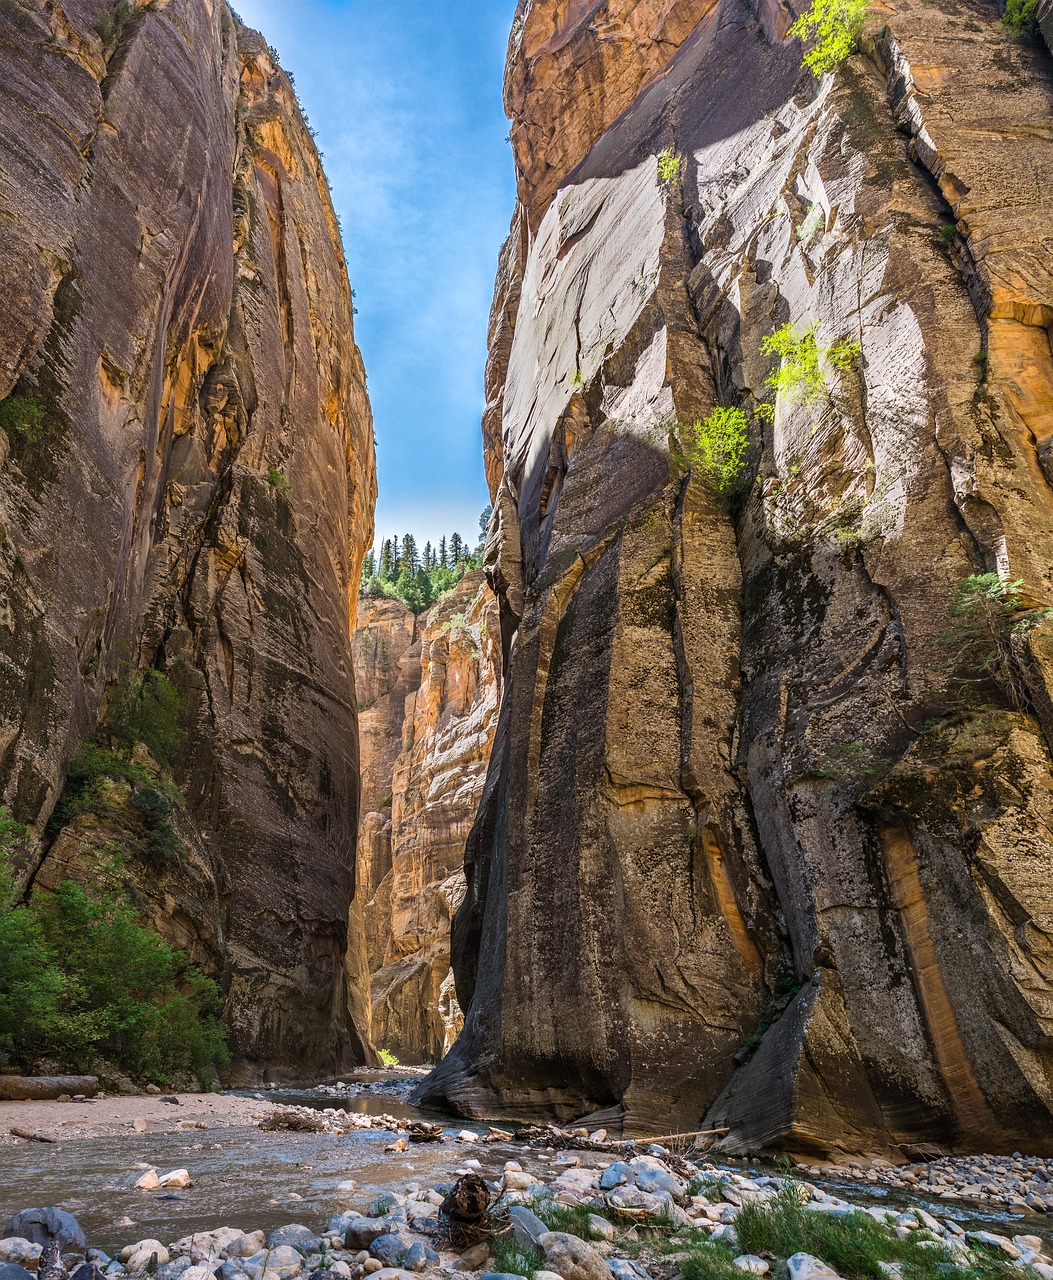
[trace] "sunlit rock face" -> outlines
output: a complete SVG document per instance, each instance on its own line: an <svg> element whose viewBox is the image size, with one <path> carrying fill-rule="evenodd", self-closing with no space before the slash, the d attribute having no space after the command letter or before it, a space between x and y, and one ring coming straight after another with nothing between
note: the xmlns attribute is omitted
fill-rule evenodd
<svg viewBox="0 0 1053 1280"><path fill-rule="evenodd" d="M501 665L500 632L495 598L479 572L472 572L444 599L418 618L397 600L362 600L355 640L356 670L366 674L360 686L363 792L358 861L359 893L351 913L362 921L371 975L372 1039L403 1062L435 1062L452 1044L463 1023L450 972L450 921L464 894L463 852L480 800L497 722Z"/></svg>
<svg viewBox="0 0 1053 1280"><path fill-rule="evenodd" d="M161 888L139 867L132 874L162 926L170 905L172 939L207 954L224 988L237 1080L336 1070L363 1057L366 1007L348 1011L347 912L353 891L358 761L351 637L361 555L371 539L375 478L371 421L340 234L315 147L290 85L260 37L240 26L225 3L193 0L134 6L130 17L99 0L56 4L22 0L0 9L0 291L0 398L7 397L0 443L0 727L2 800L42 833L61 791L67 763L94 731L107 686L122 664L165 670L182 696L187 739L174 770L186 798L186 875ZM82 865L92 838L82 823L55 851L64 866Z"/></svg>
<svg viewBox="0 0 1053 1280"><path fill-rule="evenodd" d="M494 295L484 437L495 510L486 551L506 645L506 683L493 761L466 857L467 896L453 923L453 959L466 1030L420 1095L469 1115L594 1116L639 1132L725 1127L725 1148L866 1149L921 1140L987 1150L1053 1147L1051 1022L1053 626L1036 608L1053 604L1053 276L1048 240L1053 204L1053 63L1038 42L1011 38L991 7L896 3L867 20L863 53L817 85L785 33L794 15L775 2L634 7L651 22L615 46L602 6L538 0L520 8L506 75L521 194ZM1010 679L946 701L948 609L964 579L987 571L1021 583ZM702 420L715 404L741 406L750 418L747 489L730 503L669 456L669 426ZM753 415L774 365L761 340L787 322L860 347L843 371L827 364L817 399L780 394L770 417ZM687 23L659 30L653 10Z"/></svg>

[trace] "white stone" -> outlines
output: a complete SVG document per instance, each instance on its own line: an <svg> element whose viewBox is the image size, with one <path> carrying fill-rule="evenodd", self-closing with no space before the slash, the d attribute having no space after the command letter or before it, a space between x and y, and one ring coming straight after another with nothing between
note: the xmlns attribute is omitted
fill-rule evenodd
<svg viewBox="0 0 1053 1280"><path fill-rule="evenodd" d="M1018 1258L1021 1254L1021 1250L1016 1247L1007 1237L986 1231L967 1232L967 1239L976 1243L999 1248L1011 1258Z"/></svg>
<svg viewBox="0 0 1053 1280"><path fill-rule="evenodd" d="M158 1186L162 1188L173 1189L187 1188L192 1184L189 1172L185 1169L176 1169L159 1177Z"/></svg>
<svg viewBox="0 0 1053 1280"><path fill-rule="evenodd" d="M838 1274L818 1258L803 1252L795 1254L787 1260L789 1280L840 1280Z"/></svg>
<svg viewBox="0 0 1053 1280"><path fill-rule="evenodd" d="M126 1247L119 1254L120 1261L126 1264L126 1269L130 1272L136 1272L145 1268L153 1254L157 1254L157 1261L159 1265L167 1264L170 1260L169 1250L159 1241L155 1239L145 1239Z"/></svg>
<svg viewBox="0 0 1053 1280"><path fill-rule="evenodd" d="M755 1255L744 1254L736 1257L733 1261L733 1265L738 1269L751 1274L761 1276L767 1275L770 1269L769 1262Z"/></svg>
<svg viewBox="0 0 1053 1280"><path fill-rule="evenodd" d="M478 1140L478 1135L472 1131L462 1130L455 1135L457 1140L463 1143L470 1144L475 1144Z"/></svg>
<svg viewBox="0 0 1053 1280"><path fill-rule="evenodd" d="M134 1189L146 1191L154 1190L159 1187L160 1181L155 1170L149 1168L147 1172L141 1175L134 1184Z"/></svg>

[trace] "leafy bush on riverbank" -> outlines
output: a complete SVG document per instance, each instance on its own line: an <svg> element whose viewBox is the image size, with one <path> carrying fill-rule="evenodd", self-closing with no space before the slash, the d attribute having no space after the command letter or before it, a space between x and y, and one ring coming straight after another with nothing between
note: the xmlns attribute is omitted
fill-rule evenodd
<svg viewBox="0 0 1053 1280"><path fill-rule="evenodd" d="M65 1070L81 1071L109 1061L136 1078L168 1083L195 1077L206 1088L214 1070L228 1064L229 1056L219 1018L220 991L216 984L139 921L132 906L116 882L120 863L112 862L98 885L88 889L66 880L52 894L36 893L23 902L15 889L9 864L30 845L30 833L0 808L0 1059L20 1070L31 1070L41 1060L60 1062Z"/></svg>

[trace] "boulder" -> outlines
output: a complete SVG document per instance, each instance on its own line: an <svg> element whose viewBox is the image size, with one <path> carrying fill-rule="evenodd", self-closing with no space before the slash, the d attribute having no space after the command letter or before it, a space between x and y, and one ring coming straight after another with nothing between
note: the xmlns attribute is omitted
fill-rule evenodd
<svg viewBox="0 0 1053 1280"><path fill-rule="evenodd" d="M170 1263L170 1251L159 1241L155 1239L146 1239L121 1250L120 1258L129 1274L133 1274L145 1270L154 1258L154 1267Z"/></svg>
<svg viewBox="0 0 1053 1280"><path fill-rule="evenodd" d="M744 1254L736 1257L733 1261L733 1265L738 1269L753 1275L762 1276L767 1275L770 1269L769 1263L764 1259L752 1254Z"/></svg>
<svg viewBox="0 0 1053 1280"><path fill-rule="evenodd" d="M389 1233L375 1238L369 1246L370 1254L385 1266L390 1267L397 1267L401 1264L409 1243L396 1233Z"/></svg>
<svg viewBox="0 0 1053 1280"><path fill-rule="evenodd" d="M191 1186L191 1178L189 1172L185 1169L177 1169L158 1177L158 1187L165 1189L181 1189Z"/></svg>
<svg viewBox="0 0 1053 1280"><path fill-rule="evenodd" d="M17 1237L42 1245L54 1239L61 1249L71 1248L82 1251L88 1248L85 1235L74 1217L65 1211L54 1207L22 1210L8 1222L4 1231L4 1237Z"/></svg>
<svg viewBox="0 0 1053 1280"><path fill-rule="evenodd" d="M11 1263L0 1263L0 1280L35 1280L35 1277L27 1270L21 1266Z"/></svg>
<svg viewBox="0 0 1053 1280"><path fill-rule="evenodd" d="M790 1280L840 1280L839 1274L821 1260L806 1253L800 1252L790 1257L787 1261L788 1276Z"/></svg>
<svg viewBox="0 0 1053 1280"><path fill-rule="evenodd" d="M369 1248L376 1239L388 1233L401 1224L391 1215L380 1218L371 1218L360 1215L340 1215L346 1247L350 1249Z"/></svg>
<svg viewBox="0 0 1053 1280"><path fill-rule="evenodd" d="M538 1242L546 1261L547 1267L567 1280L609 1280L610 1274L601 1255L591 1246L576 1236L562 1232L547 1232Z"/></svg>
<svg viewBox="0 0 1053 1280"><path fill-rule="evenodd" d="M282 1246L289 1246L295 1248L303 1255L313 1252L317 1252L321 1247L321 1243L316 1233L309 1228L300 1224L291 1224L275 1229L266 1238L266 1247L272 1249Z"/></svg>
<svg viewBox="0 0 1053 1280"><path fill-rule="evenodd" d="M43 1249L42 1245L17 1236L0 1239L0 1263L13 1264L35 1270L39 1263Z"/></svg>
<svg viewBox="0 0 1053 1280"><path fill-rule="evenodd" d="M609 1190L634 1180L635 1174L629 1164L622 1162L615 1162L602 1171L599 1181L600 1189Z"/></svg>
<svg viewBox="0 0 1053 1280"><path fill-rule="evenodd" d="M615 1280L651 1280L650 1275L641 1264L627 1259L619 1258L605 1259L606 1267Z"/></svg>
<svg viewBox="0 0 1053 1280"><path fill-rule="evenodd" d="M517 1244L524 1248L536 1249L541 1238L550 1230L529 1208L517 1204L509 1210L510 1225L512 1234Z"/></svg>

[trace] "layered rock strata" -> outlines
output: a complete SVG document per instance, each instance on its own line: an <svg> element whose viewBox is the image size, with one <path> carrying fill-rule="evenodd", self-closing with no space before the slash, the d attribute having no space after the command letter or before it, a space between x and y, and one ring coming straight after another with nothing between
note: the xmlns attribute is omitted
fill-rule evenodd
<svg viewBox="0 0 1053 1280"><path fill-rule="evenodd" d="M362 552L370 540L375 483L371 421L340 234L319 157L289 81L259 36L241 27L226 4L200 0L117 6L97 0L17 0L0 8L0 283L5 301L0 323L0 728L2 797L17 816L42 834L63 787L67 763L93 734L110 684L120 667L165 671L181 696L186 743L173 769L186 801L184 874L174 871L172 937L183 945L194 923L224 987L237 1079L341 1069L367 1052L347 1002L347 909L353 893L358 760L351 636ZM92 842L83 822L54 855L72 867Z"/></svg>
<svg viewBox="0 0 1053 1280"><path fill-rule="evenodd" d="M1038 42L1009 35L993 6L968 0L954 10L898 0L868 18L862 52L817 84L786 32L795 15L777 2L621 7L535 0L519 5L506 82L519 167L520 205L502 258L492 323L484 436L494 503L486 567L500 599L508 671L493 761L466 857L467 897L454 922L453 956L466 1030L420 1095L470 1114L593 1116L639 1131L724 1127L727 1148L875 1149L922 1140L985 1151L1053 1148L1053 841L1050 836L1053 606L1053 282L1048 234L1053 208L1053 63ZM747 484L729 499L681 456L713 405L742 407L748 423ZM773 393L761 341L786 323L814 333L821 382L814 394ZM1019 584L964 616L993 642L982 661L966 663L947 614L969 579L988 573ZM841 341L840 363L821 355Z"/></svg>
<svg viewBox="0 0 1053 1280"><path fill-rule="evenodd" d="M355 641L356 669L365 675L360 685L362 744L362 823L358 859L358 882L371 977L372 1039L404 1062L435 1062L451 1045L462 1023L450 971L450 920L464 895L463 861L465 845L479 802L497 722L501 664L500 632L495 599L479 572L472 572L442 600L418 619L396 600L363 601Z"/></svg>

